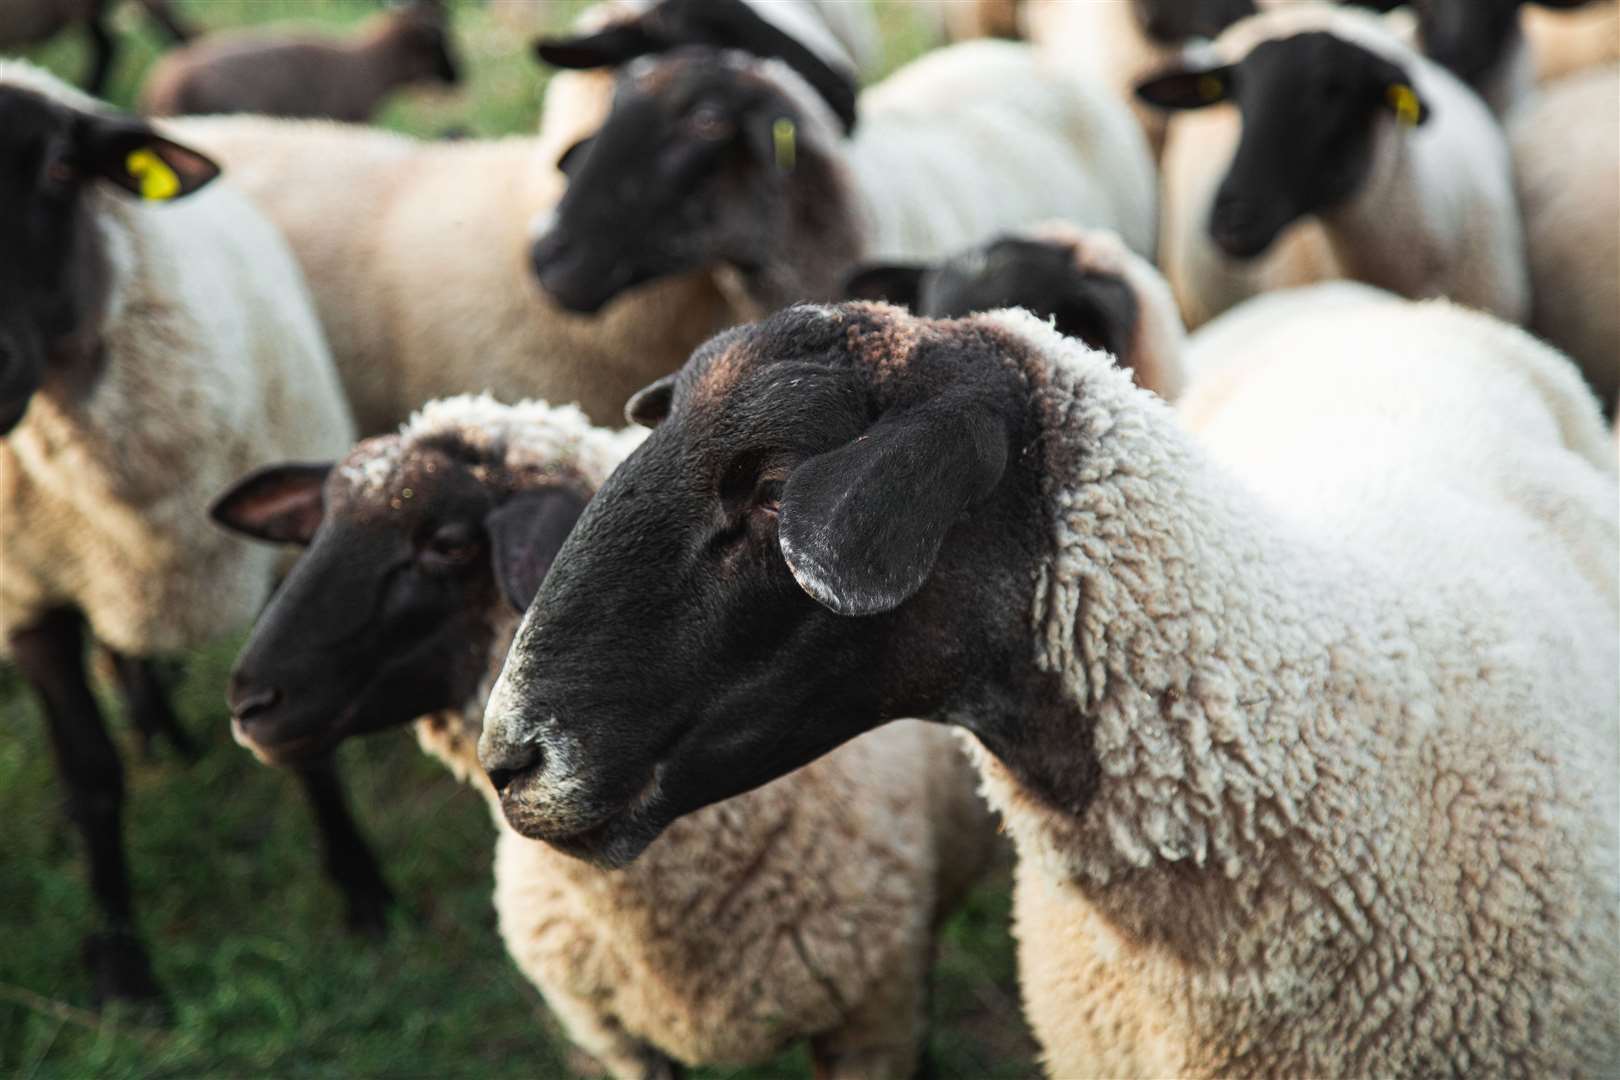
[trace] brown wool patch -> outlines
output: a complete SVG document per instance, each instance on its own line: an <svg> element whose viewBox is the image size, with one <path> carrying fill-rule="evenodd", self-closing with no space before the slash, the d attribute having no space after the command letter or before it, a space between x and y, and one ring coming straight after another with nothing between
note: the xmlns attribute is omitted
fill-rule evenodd
<svg viewBox="0 0 1620 1080"><path fill-rule="evenodd" d="M858 309L847 330L848 348L862 363L872 368L879 379L905 369L922 338L922 321L886 305L853 305Z"/></svg>

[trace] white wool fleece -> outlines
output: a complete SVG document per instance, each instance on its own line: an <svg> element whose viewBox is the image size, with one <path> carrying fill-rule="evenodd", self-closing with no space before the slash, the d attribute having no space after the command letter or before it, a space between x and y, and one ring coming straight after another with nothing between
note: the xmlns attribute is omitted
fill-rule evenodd
<svg viewBox="0 0 1620 1080"><path fill-rule="evenodd" d="M223 179L198 194L167 205L143 205L122 193L99 188L87 194L111 265L111 298L100 328L105 367L82 399L44 389L35 395L21 424L0 443L0 642L53 607L73 604L84 612L98 640L126 653L143 655L189 648L249 623L269 592L280 555L270 547L227 535L206 516L210 500L241 475L274 460L335 458L353 439L353 427L300 271L274 228ZM81 108L89 99L22 63L0 63L0 83L23 86Z"/></svg>
<svg viewBox="0 0 1620 1080"><path fill-rule="evenodd" d="M488 677L470 702L417 722L418 740L488 799L498 831L495 902L507 948L578 1044L618 1077L640 1079L648 1069L648 1048L688 1064L744 1064L765 1061L795 1040L814 1036L818 1050L863 1077L909 1076L925 1019L926 983L936 922L979 873L994 842L993 821L977 793L972 769L945 728L913 722L892 723L771 784L679 819L629 868L604 872L510 830L476 756L483 711L519 618L497 600ZM340 466L339 477L362 502L384 503L409 481L418 444L452 437L491 453L515 472L568 475L593 491L647 433L593 428L578 409L531 402L505 407L486 397L461 397L427 404L394 439L367 440Z"/></svg>
<svg viewBox="0 0 1620 1080"><path fill-rule="evenodd" d="M1566 361L1522 332L1456 306L1342 296L1255 340L1219 384L1220 407L1200 414L1201 384L1183 398L1197 432L1096 354L1019 312L984 317L1032 347L1026 371L1042 433L1051 546L1032 611L1038 667L1058 674L1089 733L1033 724L1024 748L1056 776L1067 757L1082 776L1087 741L1101 779L1082 812L1063 811L982 750L979 768L1021 851L1015 910L1027 1012L1053 1076L1333 1075L1613 1075L1620 1066L1620 870L1616 776L1620 774L1620 526L1614 452L1592 399Z"/></svg>

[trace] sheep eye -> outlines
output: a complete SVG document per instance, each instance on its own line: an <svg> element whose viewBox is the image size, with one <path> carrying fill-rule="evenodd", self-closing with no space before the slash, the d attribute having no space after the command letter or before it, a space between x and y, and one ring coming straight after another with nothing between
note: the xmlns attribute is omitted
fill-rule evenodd
<svg viewBox="0 0 1620 1080"><path fill-rule="evenodd" d="M479 555L482 545L481 537L475 529L463 523L452 523L441 528L428 539L421 553L424 564L433 569L451 569L467 565Z"/></svg>
<svg viewBox="0 0 1620 1080"><path fill-rule="evenodd" d="M780 512L780 502L784 483L779 479L769 479L761 482L756 490L755 505L763 512L774 517Z"/></svg>

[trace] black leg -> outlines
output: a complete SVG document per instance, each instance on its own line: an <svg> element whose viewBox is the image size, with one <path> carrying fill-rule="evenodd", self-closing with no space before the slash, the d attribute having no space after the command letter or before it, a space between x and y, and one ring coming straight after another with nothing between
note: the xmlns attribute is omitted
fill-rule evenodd
<svg viewBox="0 0 1620 1080"><path fill-rule="evenodd" d="M59 609L10 637L15 662L41 700L46 715L51 744L66 797L67 812L83 836L88 849L92 892L104 920L104 929L84 941L85 959L93 974L97 1001L114 998L153 1003L162 1000L145 950L134 930L131 894L121 832L124 791L123 769L115 744L111 741L86 676L83 622L77 612Z"/></svg>
<svg viewBox="0 0 1620 1080"><path fill-rule="evenodd" d="M350 814L334 762L330 758L294 767L313 808L320 837L326 873L343 894L347 908L347 924L352 932L378 937L386 933L388 910L394 899L371 850Z"/></svg>
<svg viewBox="0 0 1620 1080"><path fill-rule="evenodd" d="M142 0L142 4L149 14L176 43L185 43L195 36L194 31L178 19L170 8L168 0Z"/></svg>
<svg viewBox="0 0 1620 1080"><path fill-rule="evenodd" d="M92 51L91 67L86 79L85 90L93 96L102 97L115 57L116 43L112 34L106 25L104 13L98 4L86 25Z"/></svg>
<svg viewBox="0 0 1620 1080"><path fill-rule="evenodd" d="M129 656L107 649L123 700L126 714L136 729L143 758L152 758L155 740L166 740L180 758L190 764L200 756L196 744L181 726L174 712L156 662L148 659Z"/></svg>

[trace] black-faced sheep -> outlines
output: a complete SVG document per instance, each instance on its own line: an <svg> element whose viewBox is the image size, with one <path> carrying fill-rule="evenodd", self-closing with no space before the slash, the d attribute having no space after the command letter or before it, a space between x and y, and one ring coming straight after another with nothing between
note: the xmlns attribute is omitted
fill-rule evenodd
<svg viewBox="0 0 1620 1080"><path fill-rule="evenodd" d="M273 31L220 32L160 57L147 76L140 95L140 111L153 116L247 113L296 118L321 118L366 123L393 92L412 84L430 82L454 85L461 77L453 53L447 15L439 0L414 0L409 4L379 13L345 39Z"/></svg>
<svg viewBox="0 0 1620 1080"><path fill-rule="evenodd" d="M608 873L502 827L496 862L496 904L508 949L580 1045L625 1080L667 1075L668 1062L741 1064L766 1060L794 1041L809 1038L821 1076L910 1078L922 1035L934 928L982 865L994 835L967 761L944 729L912 722L878 732L762 789L683 819L626 871ZM421 744L495 802L476 755L484 702L522 611L593 490L646 433L594 429L577 409L464 397L431 403L399 434L364 441L333 469L297 465L260 471L218 501L217 518L263 539L303 541L310 548L260 621L233 674L231 696L239 738L269 760L286 762L324 753L350 735L416 721Z"/></svg>
<svg viewBox="0 0 1620 1080"><path fill-rule="evenodd" d="M1108 360L1020 311L932 323L877 304L796 308L718 337L633 405L657 429L600 488L555 559L489 698L480 752L513 827L609 866L627 865L679 815L756 786L897 715L960 724L1020 850L1016 910L1025 1005L1053 1076L1387 1075L1612 1075L1619 1066L1620 816L1620 494L1613 449L1592 398L1567 360L1518 329L1445 302L1415 303L1334 282L1321 305L1307 294L1239 350L1196 434Z"/></svg>
<svg viewBox="0 0 1620 1080"><path fill-rule="evenodd" d="M930 318L947 318L1017 306L1052 322L1058 331L1111 354L1145 387L1173 401L1184 384L1183 355L1185 335L1169 285L1148 262L1131 251L1115 233L1052 222L961 252L937 264L878 264L859 268L845 284L844 299L884 300Z"/></svg>
<svg viewBox="0 0 1620 1080"><path fill-rule="evenodd" d="M1235 23L1213 44L1213 52L1143 83L1138 92L1151 103L1181 111L1172 121L1164 155L1164 220L1160 258L1190 329L1257 292L1334 277L1352 277L1411 298L1446 297L1520 323L1529 311L1529 288L1507 144L1498 123L1475 94L1444 69L1402 44L1376 16L1350 8L1300 2Z"/></svg>
<svg viewBox="0 0 1620 1080"><path fill-rule="evenodd" d="M0 158L26 166L3 172L0 275L0 641L42 701L69 809L89 846L92 888L106 925L86 946L99 995L138 998L157 994L136 929L121 840L122 767L86 678L83 625L116 654L115 673L143 732L172 735L177 731L147 659L192 646L250 622L267 595L277 568L275 553L210 529L204 516L209 499L227 479L268 460L331 453L351 440L353 429L301 275L279 234L238 193L212 181L219 170L200 153L160 137L142 122L103 111L95 102L28 64L4 61L0 66ZM332 809L330 777L323 782L323 814Z"/></svg>
<svg viewBox="0 0 1620 1080"><path fill-rule="evenodd" d="M603 35L590 53L577 42L574 63L623 64L612 111L598 133L562 159L571 181L552 221L534 243L534 269L545 288L569 309L590 313L632 286L681 272L711 272L743 310L758 314L798 299L836 298L845 274L860 260L937 258L1002 231L1056 217L1116 229L1136 251L1149 251L1155 234L1154 174L1144 141L1123 106L1102 89L1040 60L1027 45L978 41L930 53L860 95L854 134L807 80L782 62L703 46L653 51Z"/></svg>

